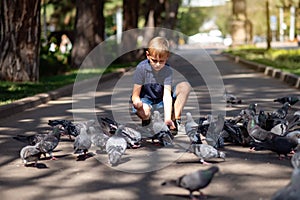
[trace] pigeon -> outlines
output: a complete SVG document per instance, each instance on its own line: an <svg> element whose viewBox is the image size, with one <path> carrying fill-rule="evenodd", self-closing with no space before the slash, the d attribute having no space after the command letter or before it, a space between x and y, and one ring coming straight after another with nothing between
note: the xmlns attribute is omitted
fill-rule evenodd
<svg viewBox="0 0 300 200"><path fill-rule="evenodd" d="M300 96L284 96L286 97L282 97L274 99L274 102L278 102L282 104L285 104L287 102L291 105L293 105L297 103L300 99Z"/></svg>
<svg viewBox="0 0 300 200"><path fill-rule="evenodd" d="M153 112L152 119L152 127L154 134L152 137L152 141L156 140L155 139L159 140L159 143L164 146L173 146L173 141L174 137L171 133L167 125L166 125L161 117L160 112L156 110Z"/></svg>
<svg viewBox="0 0 300 200"><path fill-rule="evenodd" d="M80 130L80 134L77 136L76 137L73 146L75 155L76 154L83 154L85 158L87 157L87 153L92 144L91 135L88 134L88 129L86 127L82 127Z"/></svg>
<svg viewBox="0 0 300 200"><path fill-rule="evenodd" d="M224 121L225 121L224 117L222 114L218 114L217 119L211 122L208 129L205 139L208 144L214 147L219 148L217 147L221 147L225 144L222 144L221 133L223 129L224 125Z"/></svg>
<svg viewBox="0 0 300 200"><path fill-rule="evenodd" d="M109 136L108 136L101 131L102 130L97 130L93 127L91 127L90 126L89 131L91 134L91 139L92 145L93 145L98 148L102 152L106 151L105 150L106 143L109 138Z"/></svg>
<svg viewBox="0 0 300 200"><path fill-rule="evenodd" d="M270 131L265 130L260 127L257 123L254 116L250 114L245 114L248 120L247 125L247 129L249 136L251 136L253 140L257 142L261 142L266 140L268 139L272 139L272 138L277 135L275 134Z"/></svg>
<svg viewBox="0 0 300 200"><path fill-rule="evenodd" d="M27 166L29 162L34 162L34 166L38 165L37 164L37 162L40 158L42 153L41 152L38 148L39 143L38 145L38 143L34 145L28 145L22 148L20 152L20 157L22 160L25 166Z"/></svg>
<svg viewBox="0 0 300 200"><path fill-rule="evenodd" d="M197 132L204 136L206 136L209 126L209 125L211 121L212 116L210 115L206 116L208 117L200 117L198 121L198 128Z"/></svg>
<svg viewBox="0 0 300 200"><path fill-rule="evenodd" d="M111 166L117 166L120 161L122 156L125 152L127 147L127 142L123 136L122 133L125 127L125 125L119 125L114 135L113 135L107 140L106 145L106 151L108 155L108 159Z"/></svg>
<svg viewBox="0 0 300 200"><path fill-rule="evenodd" d="M140 147L142 137L140 131L137 130L132 127L127 126L129 125L124 125L124 127L122 133L122 134L126 140L129 148L136 148ZM111 119L107 117L103 118L101 118L101 122L100 124L103 131L106 135L111 136L115 133L118 127L121 123L116 122L116 121Z"/></svg>
<svg viewBox="0 0 300 200"><path fill-rule="evenodd" d="M70 138L71 140L71 136L75 137L79 135L80 131L81 128L83 127L87 128L95 124L95 120L90 120L79 122L73 122L69 120L49 120L48 123L48 125L53 126L58 125L62 125L66 131Z"/></svg>
<svg viewBox="0 0 300 200"><path fill-rule="evenodd" d="M19 135L13 137L13 139L17 140L21 142L25 143L29 145L34 145L41 141L41 140L47 136L47 133L36 133L38 134L31 135L27 136L29 135L21 135L17 134Z"/></svg>
<svg viewBox="0 0 300 200"><path fill-rule="evenodd" d="M282 107L276 110L275 110L270 114L272 118L276 118L283 119L287 116L288 112L288 111L291 106L287 101L286 103L284 103Z"/></svg>
<svg viewBox="0 0 300 200"><path fill-rule="evenodd" d="M200 144L202 143L200 135L198 132L198 123L195 122L190 112L186 113L186 118L185 131L187 136L189 137L191 144Z"/></svg>
<svg viewBox="0 0 300 200"><path fill-rule="evenodd" d="M187 133L196 129L197 130L199 125L194 120L191 113L189 112L186 113L186 118L185 129L186 133Z"/></svg>
<svg viewBox="0 0 300 200"><path fill-rule="evenodd" d="M189 195L191 199L195 198L192 192L199 191L201 197L203 194L200 190L208 186L211 182L214 176L219 170L218 166L213 166L209 168L204 170L198 170L194 172L184 175L181 176L175 180L171 180L165 181L164 182L160 184L164 186L171 185L176 186L182 188L183 188L189 191Z"/></svg>
<svg viewBox="0 0 300 200"><path fill-rule="evenodd" d="M190 151L196 155L196 156L200 158L200 163L207 165L211 164L207 162L206 161L212 158L222 158L224 161L226 156L224 152L218 150L210 145L206 144L191 144L190 149Z"/></svg>
<svg viewBox="0 0 300 200"><path fill-rule="evenodd" d="M284 121L278 124L273 127L271 127L273 128L269 131L277 135L284 136L288 130L288 122L286 121Z"/></svg>
<svg viewBox="0 0 300 200"><path fill-rule="evenodd" d="M299 145L300 143L300 130L298 129L299 130L294 130L289 132L284 136L286 137L293 138L297 140Z"/></svg>
<svg viewBox="0 0 300 200"><path fill-rule="evenodd" d="M139 131L134 129L134 128L127 126L125 126L122 132L122 134L127 142L129 148L137 148L141 146L141 141L142 137L140 132Z"/></svg>
<svg viewBox="0 0 300 200"><path fill-rule="evenodd" d="M52 160L56 160L56 157L53 156L53 151L57 146L59 144L61 133L65 131L63 130L61 125L57 125L55 126L54 126L52 131L50 132L39 142L37 148L41 151L39 152L43 153L45 156L47 152L50 156Z"/></svg>
<svg viewBox="0 0 300 200"><path fill-rule="evenodd" d="M100 125L103 131L106 135L111 136L115 133L119 125L119 123L114 120L111 119L107 117L101 117L100 120Z"/></svg>
<svg viewBox="0 0 300 200"><path fill-rule="evenodd" d="M227 90L225 89L223 97L226 103L230 105L235 104L241 104L242 102L242 100L234 95L227 92Z"/></svg>
<svg viewBox="0 0 300 200"><path fill-rule="evenodd" d="M241 111L242 115L244 114L249 115L255 116L256 114L257 109L256 111L256 109L258 105L257 103L250 103L247 108Z"/></svg>
<svg viewBox="0 0 300 200"><path fill-rule="evenodd" d="M296 146L298 147L294 150L296 151L293 155L291 159L291 163L294 168L300 168L300 146Z"/></svg>
<svg viewBox="0 0 300 200"><path fill-rule="evenodd" d="M231 142L238 144L244 144L244 140L242 132L242 127L238 126L234 121L230 120L225 120L223 130L224 132L221 133L221 135L223 138L224 140L224 134L225 132L228 136L227 135L227 140L231 140Z"/></svg>
<svg viewBox="0 0 300 200"><path fill-rule="evenodd" d="M283 155L287 157L287 154L291 153L297 147L298 143L298 142L296 139L282 136L279 136L277 135L272 138L262 142L254 143L254 146L256 150L270 150L273 152L277 153L279 159L282 159L281 155Z"/></svg>
<svg viewBox="0 0 300 200"><path fill-rule="evenodd" d="M300 152L297 151L293 156L291 160L292 165L294 168L293 172L292 173L290 182L284 187L275 192L272 197L271 200L299 200L300 194L300 186L299 182L300 178L300 165L299 167L300 162L299 160L300 156Z"/></svg>

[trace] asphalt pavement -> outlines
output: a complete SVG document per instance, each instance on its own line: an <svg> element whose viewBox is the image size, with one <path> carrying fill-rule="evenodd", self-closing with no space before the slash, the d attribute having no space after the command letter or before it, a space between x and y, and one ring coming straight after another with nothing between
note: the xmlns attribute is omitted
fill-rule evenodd
<svg viewBox="0 0 300 200"><path fill-rule="evenodd" d="M189 198L188 191L173 187L162 187L161 183L165 180L175 178L198 169L206 169L208 166L201 165L198 158L182 149L180 145L175 148L163 148L146 141L141 148L127 150L119 166L113 167L109 166L106 154L97 154L95 147L89 151L93 156L85 160L78 160L73 151L73 144L68 137L63 137L54 154L59 160L41 159L37 167L24 167L19 157L19 151L25 145L11 138L18 134L32 134L49 131L48 120L57 119L81 120L98 119L105 116L112 117L117 121L139 125L141 123L135 116L130 114L129 98L132 87L132 76L135 69L104 79L95 79L74 89L72 95L62 96L38 105L0 119L0 196L2 200L11 199L81 199L185 199ZM228 118L235 116L242 109L247 107L251 103L258 103L258 109L269 111L279 108L280 104L273 102L274 98L289 95L300 95L300 90L278 78L274 78L258 68L221 54L219 50L215 48L203 49L197 46L188 46L175 50L170 59L170 64L175 68L175 82L183 80L189 81L192 87L192 91L182 115L184 123L185 112L191 112L195 119L216 112L225 112ZM207 199L242 199L257 200L270 199L273 193L288 183L292 170L290 159L278 160L277 155L269 151L249 152L249 148L228 144L222 150L226 153L227 157L225 161L216 159L212 164L219 166L220 170L208 187L201 191L207 195ZM242 99L242 103L229 107L220 101L224 89ZM186 144L186 136L181 132L175 138L175 144ZM291 112L299 109L299 104L292 107Z"/></svg>

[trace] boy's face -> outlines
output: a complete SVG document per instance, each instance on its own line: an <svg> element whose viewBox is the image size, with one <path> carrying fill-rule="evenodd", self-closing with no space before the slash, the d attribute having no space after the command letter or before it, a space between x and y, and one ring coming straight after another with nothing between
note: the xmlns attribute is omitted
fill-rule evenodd
<svg viewBox="0 0 300 200"><path fill-rule="evenodd" d="M151 55L147 50L146 53L147 58L150 62L150 64L155 71L160 71L165 65L168 58L168 55L155 55L157 56Z"/></svg>

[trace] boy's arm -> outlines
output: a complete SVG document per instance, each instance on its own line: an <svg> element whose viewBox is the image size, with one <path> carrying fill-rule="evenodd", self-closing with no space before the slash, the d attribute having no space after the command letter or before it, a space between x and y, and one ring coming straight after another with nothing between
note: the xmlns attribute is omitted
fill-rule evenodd
<svg viewBox="0 0 300 200"><path fill-rule="evenodd" d="M142 86L143 85L134 84L132 94L132 98L133 106L137 109L143 106L143 105L140 99L140 94Z"/></svg>
<svg viewBox="0 0 300 200"><path fill-rule="evenodd" d="M169 85L165 85L164 88L163 100L164 106L164 120L166 124L174 128L174 123L173 123L171 118L172 114L172 101L171 90L171 86Z"/></svg>

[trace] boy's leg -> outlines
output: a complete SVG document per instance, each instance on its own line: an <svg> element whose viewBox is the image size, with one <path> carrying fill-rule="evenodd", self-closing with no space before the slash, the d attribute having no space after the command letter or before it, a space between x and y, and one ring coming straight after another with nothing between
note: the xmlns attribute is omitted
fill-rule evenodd
<svg viewBox="0 0 300 200"><path fill-rule="evenodd" d="M175 95L175 101L173 107L173 112L174 116L173 121L176 128L173 132L173 134L177 134L178 129L181 123L181 114L190 93L191 87L189 83L187 82L181 82L176 85L174 93Z"/></svg>
<svg viewBox="0 0 300 200"><path fill-rule="evenodd" d="M176 98L174 104L174 116L175 120L177 119L181 119L181 114L190 93L191 87L189 83L187 82L181 82L176 85L175 92Z"/></svg>
<svg viewBox="0 0 300 200"><path fill-rule="evenodd" d="M133 113L135 113L141 120L142 118L142 126L148 126L146 125L150 124L151 120L151 111L152 107L151 105L151 101L150 101L147 99L142 98L141 101L143 102L142 107L138 108L136 108L132 107L133 111Z"/></svg>

